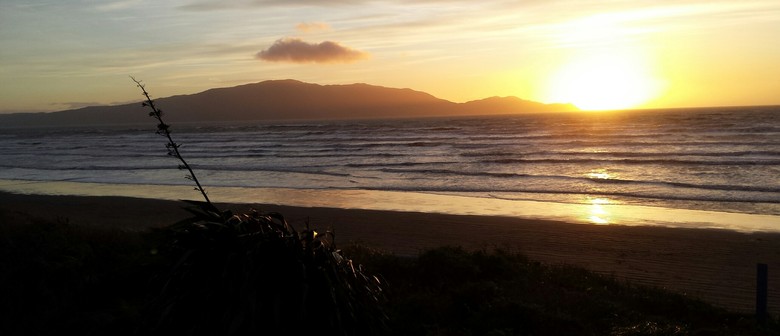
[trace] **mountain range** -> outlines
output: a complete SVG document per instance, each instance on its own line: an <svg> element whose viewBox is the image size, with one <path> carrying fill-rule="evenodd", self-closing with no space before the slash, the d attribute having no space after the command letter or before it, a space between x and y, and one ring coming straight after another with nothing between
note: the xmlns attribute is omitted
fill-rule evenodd
<svg viewBox="0 0 780 336"><path fill-rule="evenodd" d="M291 80L271 80L226 88L217 88L194 94L155 99L155 104L163 111L167 122L201 122L224 121L341 119L398 118L507 114L577 111L576 107L570 104L545 104L513 97L494 97L462 103L457 103L437 98L427 93L408 89L389 88L365 84L333 85L320 85ZM113 106L94 106L55 112L0 114L0 126L20 127L119 124L148 122L148 108L142 107L140 102Z"/></svg>

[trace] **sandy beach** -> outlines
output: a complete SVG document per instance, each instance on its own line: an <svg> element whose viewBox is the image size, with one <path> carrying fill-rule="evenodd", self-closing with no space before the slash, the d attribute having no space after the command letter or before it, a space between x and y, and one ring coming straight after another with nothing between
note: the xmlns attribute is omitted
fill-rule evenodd
<svg viewBox="0 0 780 336"><path fill-rule="evenodd" d="M769 264L769 309L774 315L780 312L780 233L743 233L726 230L671 228L644 226L592 225L507 217L454 215L386 211L296 207L255 204L220 204L221 208L241 212L250 209L281 212L294 227L302 228L307 220L314 228L335 230L338 243L358 242L396 255L413 255L424 249L445 245L458 245L468 248L499 247L520 251L532 259L547 263L575 265L632 282L657 286L703 299L716 305L742 312L752 312L755 303L756 263ZM109 226L130 230L137 230L168 225L188 216L183 202L125 197L20 195L0 192L0 212L15 214L28 214L39 218L68 220L76 224Z"/></svg>

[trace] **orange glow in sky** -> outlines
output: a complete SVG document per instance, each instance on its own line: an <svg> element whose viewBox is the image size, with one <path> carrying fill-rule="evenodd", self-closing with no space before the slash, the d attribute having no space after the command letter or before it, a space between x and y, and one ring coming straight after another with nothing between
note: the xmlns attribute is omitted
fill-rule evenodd
<svg viewBox="0 0 780 336"><path fill-rule="evenodd" d="M583 56L574 59L550 76L549 101L570 102L584 110L607 110L624 109L640 107L644 103L660 94L660 86L658 82L648 70L647 66L631 55L614 52L606 54Z"/></svg>
<svg viewBox="0 0 780 336"><path fill-rule="evenodd" d="M160 1L126 0L91 1L71 0L53 1L3 0L0 8L0 112L53 111L90 105L123 103L139 100L128 74L154 85L156 96L164 97L275 79L291 79L320 84L343 84L360 83L419 90L450 101L462 102L494 96L513 96L546 103L569 102L588 110L739 105L780 105L780 42L780 4L777 0L607 1L517 1L487 0L476 2L456 0L434 1L394 0L369 1L183 0Z"/></svg>

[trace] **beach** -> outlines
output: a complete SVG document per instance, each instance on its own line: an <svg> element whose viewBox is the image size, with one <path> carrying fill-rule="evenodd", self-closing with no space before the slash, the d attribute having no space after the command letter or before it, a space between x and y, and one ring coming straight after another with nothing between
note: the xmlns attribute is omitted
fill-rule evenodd
<svg viewBox="0 0 780 336"><path fill-rule="evenodd" d="M254 209L267 212L279 212L297 229L305 228L306 222L320 231L329 230L336 232L336 244L358 243L396 255L414 255L426 249L447 245L454 245L472 249L499 247L523 253L533 260L551 264L580 266L596 272L635 283L656 286L701 299L721 307L740 312L752 312L755 304L756 263L769 264L769 310L774 314L780 312L780 256L780 233L764 232L747 233L721 229L699 229L650 226L576 224L558 221L498 216L454 215L433 213L288 206L260 204L219 204L219 208L239 213ZM17 216L25 216L69 222L78 225L94 225L114 227L123 230L142 230L152 227L163 227L190 216L183 208L187 204L179 201L108 196L82 196L28 195L0 192L0 212Z"/></svg>

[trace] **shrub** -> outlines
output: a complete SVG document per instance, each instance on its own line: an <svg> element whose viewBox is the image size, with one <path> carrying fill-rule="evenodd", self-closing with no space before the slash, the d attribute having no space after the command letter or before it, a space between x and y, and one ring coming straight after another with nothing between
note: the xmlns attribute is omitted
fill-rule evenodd
<svg viewBox="0 0 780 336"><path fill-rule="evenodd" d="M299 233L286 222L281 214L254 212L236 215L221 211L214 206L192 169L179 152L180 145L172 139L170 126L163 121L163 115L141 82L132 77L146 99L143 105L150 108L149 116L158 120L157 133L165 137L168 154L180 160L179 168L188 171L186 178L194 182L206 202L193 202L195 217L169 229L166 252L176 260L159 284L160 288L146 311L143 333L189 335L237 335L315 332L330 335L355 335L380 334L384 328L386 319L381 308L383 294L379 278L368 275L341 254L327 233L321 237L315 230L307 229Z"/></svg>

